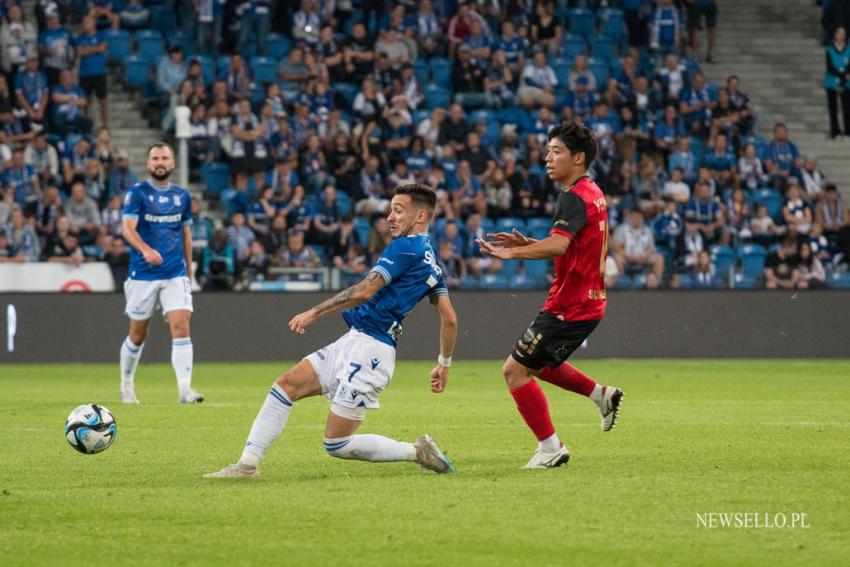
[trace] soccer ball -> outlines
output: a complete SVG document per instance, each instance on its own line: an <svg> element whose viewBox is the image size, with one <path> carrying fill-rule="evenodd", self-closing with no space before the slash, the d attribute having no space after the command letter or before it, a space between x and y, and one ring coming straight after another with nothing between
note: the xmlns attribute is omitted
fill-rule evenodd
<svg viewBox="0 0 850 567"><path fill-rule="evenodd" d="M74 409L67 418L65 425L65 431L66 439L73 448L84 454L93 454L101 452L108 448L113 442L117 433L117 425L112 414L105 406L98 404L83 404Z"/></svg>

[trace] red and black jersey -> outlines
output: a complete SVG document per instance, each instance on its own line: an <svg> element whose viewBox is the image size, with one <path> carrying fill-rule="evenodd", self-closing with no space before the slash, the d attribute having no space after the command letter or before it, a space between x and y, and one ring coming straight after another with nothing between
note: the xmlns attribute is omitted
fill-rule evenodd
<svg viewBox="0 0 850 567"><path fill-rule="evenodd" d="M596 183L587 176L583 176L559 195L556 204L556 209L550 234L557 233L569 238L571 242L564 254L555 258L555 277L542 311L563 317L565 321L599 320L603 317L606 305L606 294L604 279L608 242L608 227L606 202L603 193Z"/></svg>

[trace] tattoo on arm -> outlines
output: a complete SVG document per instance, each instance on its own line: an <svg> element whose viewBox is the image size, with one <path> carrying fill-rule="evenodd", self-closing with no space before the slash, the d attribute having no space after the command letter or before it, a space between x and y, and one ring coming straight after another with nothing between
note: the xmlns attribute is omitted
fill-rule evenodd
<svg viewBox="0 0 850 567"><path fill-rule="evenodd" d="M355 285L343 290L336 295L318 305L315 309L317 316L321 316L359 305L363 302L358 296L358 292L381 277L380 275L374 272L370 272L362 281Z"/></svg>

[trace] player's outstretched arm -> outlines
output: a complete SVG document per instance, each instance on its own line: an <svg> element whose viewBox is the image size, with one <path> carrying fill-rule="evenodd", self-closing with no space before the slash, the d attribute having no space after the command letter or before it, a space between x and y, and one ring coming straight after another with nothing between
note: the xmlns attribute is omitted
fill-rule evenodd
<svg viewBox="0 0 850 567"><path fill-rule="evenodd" d="M162 264L163 260L159 252L151 247L143 241L137 230L138 220L125 218L122 223L123 225L123 230L122 234L125 240L142 254L145 261L152 265L157 265Z"/></svg>
<svg viewBox="0 0 850 567"><path fill-rule="evenodd" d="M500 247L497 242L491 242L480 240L476 241L481 249L482 253L496 257L504 260L519 259L533 260L540 259L548 259L563 255L566 251L571 241L568 237L558 233L552 233L547 238L532 242L524 246L512 247Z"/></svg>
<svg viewBox="0 0 850 567"><path fill-rule="evenodd" d="M524 235L514 227L511 233L502 232L496 233L489 233L485 236L497 246L504 248L527 246L527 245L537 241L537 240Z"/></svg>
<svg viewBox="0 0 850 567"><path fill-rule="evenodd" d="M292 332L303 335L307 327L323 316L335 313L357 306L367 301L385 286L385 280L376 272L369 272L362 281L340 292L331 298L308 310L294 316L289 323L289 327Z"/></svg>
<svg viewBox="0 0 850 567"><path fill-rule="evenodd" d="M441 320L440 333L440 354L438 358L438 363L429 374L431 390L435 393L441 393L445 389L457 336L457 317L448 295L439 295L431 299Z"/></svg>

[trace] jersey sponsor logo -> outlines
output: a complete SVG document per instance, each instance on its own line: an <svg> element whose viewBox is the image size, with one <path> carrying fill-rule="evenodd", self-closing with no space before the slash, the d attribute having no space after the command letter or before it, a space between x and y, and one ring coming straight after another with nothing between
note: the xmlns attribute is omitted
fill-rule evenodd
<svg viewBox="0 0 850 567"><path fill-rule="evenodd" d="M589 289L587 293L588 299L595 300L599 300L606 299L607 295L606 290L602 289Z"/></svg>
<svg viewBox="0 0 850 567"><path fill-rule="evenodd" d="M154 201L154 197L151 195L148 196L150 202L153 202Z"/></svg>
<svg viewBox="0 0 850 567"><path fill-rule="evenodd" d="M158 223L178 222L181 218L181 214L177 214L169 215L159 215L145 214L144 219L149 222Z"/></svg>
<svg viewBox="0 0 850 567"><path fill-rule="evenodd" d="M555 226L562 225L566 227L567 227L569 226L569 222L565 220L561 219L557 219L554 224Z"/></svg>
<svg viewBox="0 0 850 567"><path fill-rule="evenodd" d="M166 196L160 196L158 200L160 204L161 203L167 203L168 201L168 197Z"/></svg>
<svg viewBox="0 0 850 567"><path fill-rule="evenodd" d="M181 205L181 200L180 196L174 196L174 202L175 206L180 207Z"/></svg>
<svg viewBox="0 0 850 567"><path fill-rule="evenodd" d="M380 363L380 360L376 358L371 358L370 363L371 361L371 366L372 370L375 370Z"/></svg>
<svg viewBox="0 0 850 567"><path fill-rule="evenodd" d="M388 264L393 265L394 263L395 262L391 260L382 256L382 257L379 258L379 262L384 262Z"/></svg>
<svg viewBox="0 0 850 567"><path fill-rule="evenodd" d="M596 206L598 213L607 209L606 201L604 197L601 197L594 200L593 203Z"/></svg>

